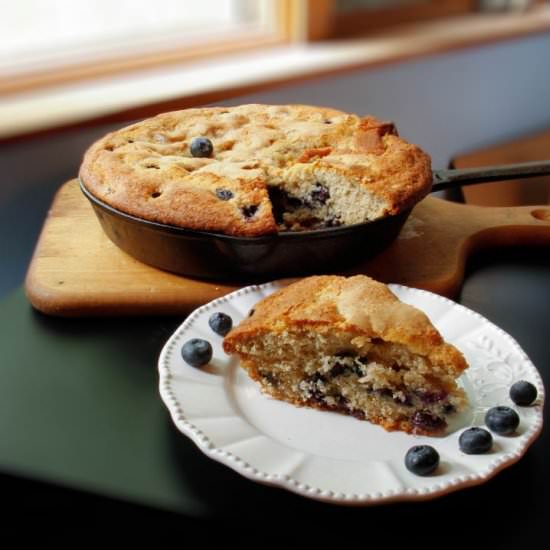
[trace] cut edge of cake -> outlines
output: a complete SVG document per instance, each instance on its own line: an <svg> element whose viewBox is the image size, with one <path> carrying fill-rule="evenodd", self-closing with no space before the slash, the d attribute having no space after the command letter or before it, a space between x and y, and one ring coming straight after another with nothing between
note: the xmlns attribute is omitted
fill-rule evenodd
<svg viewBox="0 0 550 550"><path fill-rule="evenodd" d="M455 381L468 366L460 350L445 342L425 314L418 309L402 302L383 284L366 277L315 276L304 279L274 293L257 304L251 316L240 323L224 338L224 351L239 356L241 366L260 384L262 391L278 399L297 405L343 413L381 425L386 429L421 434L436 434L445 431L448 418L466 407L468 398Z"/></svg>

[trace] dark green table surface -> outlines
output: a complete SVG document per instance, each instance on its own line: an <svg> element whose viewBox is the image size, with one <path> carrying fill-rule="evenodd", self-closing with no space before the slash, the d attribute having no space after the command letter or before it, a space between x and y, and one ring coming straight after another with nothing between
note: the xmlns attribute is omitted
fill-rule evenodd
<svg viewBox="0 0 550 550"><path fill-rule="evenodd" d="M21 288L3 297L0 306L0 469L6 486L23 514L26 509L22 491L32 491L34 497L64 509L83 510L101 498L129 514L137 505L143 514L149 511L158 518L167 513L174 521L244 517L258 525L274 514L287 526L299 521L313 530L305 539L316 540L318 522L350 522L351 530L358 537L365 522L390 528L397 514L403 527L393 536L410 540L407 528L416 532L426 517L441 525L454 515L478 508L485 515L496 512L499 523L516 525L517 529L493 532L490 539L500 547L512 546L521 531L531 541L544 529L549 509L545 495L549 490L550 441L545 431L521 461L485 484L429 502L354 509L313 502L281 490L257 485L203 456L189 440L175 430L157 393L157 358L163 344L183 318L62 319L44 316L30 307ZM550 376L550 363L548 318L550 311L550 260L539 250L481 257L469 272L460 301L494 321L517 339L546 379ZM458 532L456 538L467 540L466 533ZM332 530L322 538L339 536Z"/></svg>

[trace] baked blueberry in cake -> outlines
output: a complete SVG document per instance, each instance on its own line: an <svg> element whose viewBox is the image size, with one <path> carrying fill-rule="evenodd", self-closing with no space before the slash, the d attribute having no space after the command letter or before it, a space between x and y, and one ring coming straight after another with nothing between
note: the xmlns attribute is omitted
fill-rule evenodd
<svg viewBox="0 0 550 550"><path fill-rule="evenodd" d="M457 379L467 367L464 357L455 347L445 342L425 314L416 308L400 301L387 286L366 276L359 275L354 277L326 276L308 277L279 290L254 306L253 314L231 330L224 340L224 351L239 356L240 364L268 395L298 405L339 412L378 424L387 429L423 434L431 434L444 431L449 417L465 408L467 401L464 391L457 385Z"/></svg>
<svg viewBox="0 0 550 550"><path fill-rule="evenodd" d="M85 155L79 174L83 186L96 197L116 209L140 218L190 229L210 231L239 236L257 236L286 231L300 231L360 223L399 213L412 207L431 190L431 160L420 148L399 137L394 125L371 116L361 117L332 109L299 105L243 105L236 107L215 107L191 109L162 114L108 134L91 146Z"/></svg>

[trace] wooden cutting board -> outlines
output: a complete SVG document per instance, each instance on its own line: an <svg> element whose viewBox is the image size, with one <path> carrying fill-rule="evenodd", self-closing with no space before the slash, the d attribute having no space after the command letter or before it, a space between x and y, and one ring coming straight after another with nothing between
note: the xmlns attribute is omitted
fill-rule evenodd
<svg viewBox="0 0 550 550"><path fill-rule="evenodd" d="M46 220L27 274L26 283L27 296L34 307L47 314L65 316L183 314L242 285L202 281L164 272L139 262L117 248L104 234L89 203L81 193L76 179L63 185L57 193ZM397 240L386 250L374 258L359 263L345 274L364 273L384 282L392 282L425 289L451 297L457 293L462 282L466 259L472 252L485 248L504 245L550 245L550 206L539 206L496 208L464 205L429 197L416 206Z"/></svg>

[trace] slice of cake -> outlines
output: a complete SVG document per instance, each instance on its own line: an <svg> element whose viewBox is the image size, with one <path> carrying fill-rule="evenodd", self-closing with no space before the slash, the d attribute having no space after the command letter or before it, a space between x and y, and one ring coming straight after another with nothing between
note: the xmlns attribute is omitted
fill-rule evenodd
<svg viewBox="0 0 550 550"><path fill-rule="evenodd" d="M276 398L298 405L339 412L382 425L386 429L426 434L444 431L449 416L463 409L467 403L464 391L457 386L456 380L467 367L465 359L455 347L445 342L423 312L398 300L386 285L365 276L342 277L336 276L317 276L304 279L274 293L257 304L251 314L224 338L224 351L239 356L241 365L253 379L259 382L263 391Z"/></svg>

